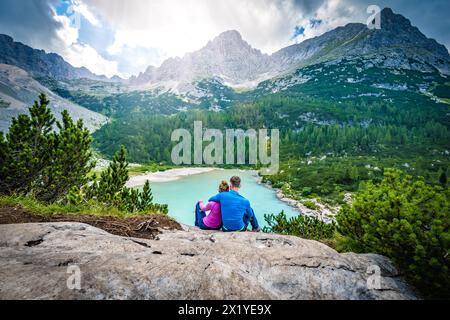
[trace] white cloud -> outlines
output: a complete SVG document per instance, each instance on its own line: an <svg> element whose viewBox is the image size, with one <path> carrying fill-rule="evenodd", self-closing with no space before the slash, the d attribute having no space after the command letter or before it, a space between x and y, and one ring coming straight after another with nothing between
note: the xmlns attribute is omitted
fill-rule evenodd
<svg viewBox="0 0 450 320"><path fill-rule="evenodd" d="M54 20L58 22L60 24L60 28L56 29L57 40L63 42L59 44L59 50L63 50L65 46L69 46L76 42L78 39L79 34L78 29L71 26L71 22L69 18L65 16L58 16L55 11L53 16Z"/></svg>
<svg viewBox="0 0 450 320"><path fill-rule="evenodd" d="M111 75L118 72L117 66L124 76L142 71L149 65L158 65L168 57L179 56L199 49L221 32L233 29L238 30L250 44L266 53L271 53L293 43L317 36L336 27L351 22L365 22L367 17L366 9L372 0L68 0L74 5L73 9L83 21L82 25L70 23L68 17L57 15L54 8L61 4L61 0L0 0L0 33L10 34L17 40L36 48L58 53L75 66L84 66L97 73ZM428 35L448 45L448 20L441 18L449 0L434 0L429 3L401 0L395 1L379 0L380 7L391 6L395 12L402 13ZM304 27L304 35L292 40L295 26ZM322 20L321 25L311 26L310 19Z"/></svg>
<svg viewBox="0 0 450 320"><path fill-rule="evenodd" d="M305 28L303 37L299 37L297 40L301 41L322 35L326 32L351 22L363 22L367 16L365 11L358 9L350 4L345 2L344 0L330 0L325 2L318 8L313 17L309 16L306 16L297 23ZM312 26L311 22L311 17L322 22L318 25Z"/></svg>
<svg viewBox="0 0 450 320"><path fill-rule="evenodd" d="M291 38L294 28L308 12L300 12L292 0L275 1L265 0L228 0L224 1L196 0L167 0L161 1L123 0L83 0L92 10L110 23L115 31L115 42L109 49L110 54L120 54L124 48L135 48L139 47L159 49L162 53L158 62L168 57L181 56L188 52L197 50L223 31L237 29L250 44L266 53L271 53L291 43Z"/></svg>
<svg viewBox="0 0 450 320"><path fill-rule="evenodd" d="M76 67L85 67L95 74L102 75L106 75L107 77L111 77L119 74L118 69L118 62L114 61L110 61L103 58L95 49L88 45L79 43L75 43L68 47L64 55L67 60L71 64Z"/></svg>
<svg viewBox="0 0 450 320"><path fill-rule="evenodd" d="M286 46L295 43L292 38L295 26L300 25L305 27L305 33L303 37L295 39L297 41L316 36L333 28L351 21L349 13L354 7L344 4L344 0L317 1L307 0L171 0L158 1L149 0L83 0L93 11L107 21L115 31L115 41L108 49L109 54L119 56L126 50L141 48L153 49L159 52L158 57L147 58L148 64L157 66L169 57L180 56L199 49L212 39L222 32L234 29L239 31L245 39L254 47L266 53L270 54ZM323 20L319 27L313 28L309 25L312 17Z"/></svg>
<svg viewBox="0 0 450 320"><path fill-rule="evenodd" d="M90 24L96 27L101 27L101 23L97 18L90 10L87 6L87 5L83 3L78 1L74 1L73 6L73 10L78 13L82 15Z"/></svg>
<svg viewBox="0 0 450 320"><path fill-rule="evenodd" d="M79 30L78 28L69 17L57 15L56 12L53 12L55 21L59 23L61 27L56 30L57 38L52 40L52 44L50 44L50 50L59 54L65 58L65 60L75 67L85 67L95 74L100 75L105 75L109 77L120 74L118 70L118 62L105 59L91 46L79 42ZM91 24L95 24L99 25L100 23L91 12L87 9L86 5L78 2L75 2L74 12L77 12L89 20Z"/></svg>

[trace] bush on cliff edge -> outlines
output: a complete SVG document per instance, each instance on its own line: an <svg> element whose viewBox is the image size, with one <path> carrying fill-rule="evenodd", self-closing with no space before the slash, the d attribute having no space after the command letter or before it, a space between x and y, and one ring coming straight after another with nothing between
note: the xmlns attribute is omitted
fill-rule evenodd
<svg viewBox="0 0 450 320"><path fill-rule="evenodd" d="M449 231L450 219L450 191L439 186L427 185L422 178L414 182L411 176L404 175L398 170L391 169L385 171L384 178L380 184L376 185L370 182L356 196L351 206L344 206L337 216L338 228L339 233L344 236L337 245L340 250L381 254L390 258L395 262L409 282L417 287L426 297L437 298L450 298L450 235Z"/></svg>

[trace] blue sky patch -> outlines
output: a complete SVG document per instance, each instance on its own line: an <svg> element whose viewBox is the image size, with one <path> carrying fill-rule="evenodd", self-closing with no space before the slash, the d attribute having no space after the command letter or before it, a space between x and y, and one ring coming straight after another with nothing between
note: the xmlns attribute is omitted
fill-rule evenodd
<svg viewBox="0 0 450 320"><path fill-rule="evenodd" d="M71 1L69 0L64 0L59 3L59 5L54 9L56 9L56 13L61 16L62 15L68 16L68 10L71 5Z"/></svg>
<svg viewBox="0 0 450 320"><path fill-rule="evenodd" d="M293 33L292 39L294 39L300 36L303 36L305 31L305 28L302 26L296 26L294 30L294 35Z"/></svg>

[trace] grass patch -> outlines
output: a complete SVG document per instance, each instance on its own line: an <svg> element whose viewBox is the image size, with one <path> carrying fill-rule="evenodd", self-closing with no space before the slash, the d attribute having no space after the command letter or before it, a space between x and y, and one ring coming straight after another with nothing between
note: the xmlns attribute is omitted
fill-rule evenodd
<svg viewBox="0 0 450 320"><path fill-rule="evenodd" d="M269 227L264 228L264 232L286 235L291 235L307 239L319 241L324 241L334 247L334 236L336 232L336 223L328 224L318 219L317 219L303 215L296 216L288 219L284 211L277 215L273 214L266 214L264 217Z"/></svg>
<svg viewBox="0 0 450 320"><path fill-rule="evenodd" d="M309 209L314 210L315 210L319 209L317 205L312 201L308 200L307 200L303 202L303 205Z"/></svg>
<svg viewBox="0 0 450 320"><path fill-rule="evenodd" d="M149 163L151 164L142 164L138 166L130 166L128 167L129 175L132 176L140 175L145 174L150 172L152 173L161 171L165 171L176 168L175 166L163 164L153 163Z"/></svg>
<svg viewBox="0 0 450 320"><path fill-rule="evenodd" d="M182 230L181 225L173 219L164 214L147 212L139 214L129 214L120 212L116 209L109 210L106 208L102 209L97 206L90 205L80 206L67 206L58 204L48 205L43 204L33 199L28 198L10 197L0 197L0 225L15 224L42 223L80 223L90 225L96 228L101 229L111 234L124 237L138 238L155 240L160 233L164 230Z"/></svg>
<svg viewBox="0 0 450 320"><path fill-rule="evenodd" d="M144 215L153 214L150 212L134 213L132 214L118 210L117 208L111 207L105 207L104 205L91 201L82 205L76 205L78 206L54 203L50 204L43 203L33 198L29 197L5 196L0 196L0 206L19 206L31 213L35 215L45 216L60 215L87 215L103 217L110 216L108 217L125 218L138 217Z"/></svg>

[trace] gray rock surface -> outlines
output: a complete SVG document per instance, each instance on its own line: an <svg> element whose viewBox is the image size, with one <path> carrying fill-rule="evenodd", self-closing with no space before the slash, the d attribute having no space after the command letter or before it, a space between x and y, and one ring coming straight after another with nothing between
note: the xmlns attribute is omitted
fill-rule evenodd
<svg viewBox="0 0 450 320"><path fill-rule="evenodd" d="M187 231L167 232L160 235L158 240L148 240L127 238L111 235L99 229L79 223L48 223L40 224L0 225L0 299L245 299L415 299L416 295L408 285L403 282L395 268L387 258L377 255L340 254L323 244L294 237L252 233L210 233L193 229ZM376 265L381 272L380 285L375 289L369 289L368 284L370 266ZM74 265L80 267L80 289L70 290L66 283L74 284Z"/></svg>

